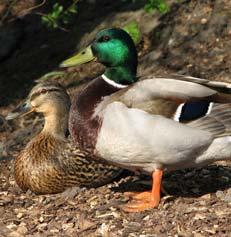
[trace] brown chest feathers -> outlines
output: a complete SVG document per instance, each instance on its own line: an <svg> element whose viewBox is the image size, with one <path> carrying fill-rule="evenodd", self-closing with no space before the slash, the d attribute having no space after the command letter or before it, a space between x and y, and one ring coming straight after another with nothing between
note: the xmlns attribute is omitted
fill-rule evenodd
<svg viewBox="0 0 231 237"><path fill-rule="evenodd" d="M82 150L86 151L90 155L94 154L94 150L97 140L98 133L101 126L101 119L99 116L95 116L95 110L104 97L110 95L115 92L119 90L119 89L112 86L105 82L102 77L98 77L93 81L80 93L72 104L69 119L69 126L71 135L75 144Z"/></svg>
<svg viewBox="0 0 231 237"><path fill-rule="evenodd" d="M74 148L72 143L55 138L47 134L41 133L31 141L15 160L15 178L18 185L25 191L29 189L34 192L40 194L58 193L63 191L67 188L73 186L86 186L93 187L105 184L121 173L120 169L109 165L104 165L94 161L90 161L86 159L86 155L76 148Z"/></svg>

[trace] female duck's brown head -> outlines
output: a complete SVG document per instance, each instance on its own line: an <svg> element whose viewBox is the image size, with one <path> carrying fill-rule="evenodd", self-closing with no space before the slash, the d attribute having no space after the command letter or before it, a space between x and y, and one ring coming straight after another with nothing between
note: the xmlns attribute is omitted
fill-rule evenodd
<svg viewBox="0 0 231 237"><path fill-rule="evenodd" d="M11 120L21 116L24 116L33 112L43 113L45 119L45 123L43 131L44 132L46 131L60 135L64 135L67 129L68 117L70 105L70 100L69 96L65 90L60 84L52 82L44 82L38 84L34 87L32 89L30 93L24 102L18 106L12 112L7 115L6 119Z"/></svg>

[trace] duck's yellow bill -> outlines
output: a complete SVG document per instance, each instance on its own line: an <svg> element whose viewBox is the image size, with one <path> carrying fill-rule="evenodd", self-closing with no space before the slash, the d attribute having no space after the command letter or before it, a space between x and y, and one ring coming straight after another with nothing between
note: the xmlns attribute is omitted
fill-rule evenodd
<svg viewBox="0 0 231 237"><path fill-rule="evenodd" d="M93 54L92 50L90 46L88 46L88 47L82 50L78 53L72 57L64 61L60 64L60 67L68 67L80 65L91 61L95 59L96 58Z"/></svg>

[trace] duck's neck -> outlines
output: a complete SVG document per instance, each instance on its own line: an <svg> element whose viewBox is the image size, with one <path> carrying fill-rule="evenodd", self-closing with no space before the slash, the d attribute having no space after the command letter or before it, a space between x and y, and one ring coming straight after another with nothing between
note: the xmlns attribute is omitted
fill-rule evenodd
<svg viewBox="0 0 231 237"><path fill-rule="evenodd" d="M78 95L76 103L75 102L72 106L73 109L79 112L78 113L86 119L91 119L92 115L93 115L96 108L106 95L107 96L108 96L119 90L121 88L114 85L113 84L111 80L107 81L107 77L106 77L102 75L90 83L88 85L85 89L81 91L82 92Z"/></svg>
<svg viewBox="0 0 231 237"><path fill-rule="evenodd" d="M45 123L42 132L56 137L65 138L68 127L68 110L67 113L58 113L58 112L50 114L45 116Z"/></svg>
<svg viewBox="0 0 231 237"><path fill-rule="evenodd" d="M113 80L115 83L123 85L128 85L133 83L136 82L137 78L136 77L136 67L132 68L134 67L123 66L119 66L117 67L110 67L106 68L104 75L111 80Z"/></svg>
<svg viewBox="0 0 231 237"><path fill-rule="evenodd" d="M101 126L101 119L98 115L100 111L101 102L103 102L104 98L108 96L121 89L109 83L101 76L97 78L88 84L86 88L81 91L78 95L75 101L73 101L70 114L69 123L69 127L71 136L74 141L81 149L86 150L93 152L97 139L97 135L99 131L99 127Z"/></svg>

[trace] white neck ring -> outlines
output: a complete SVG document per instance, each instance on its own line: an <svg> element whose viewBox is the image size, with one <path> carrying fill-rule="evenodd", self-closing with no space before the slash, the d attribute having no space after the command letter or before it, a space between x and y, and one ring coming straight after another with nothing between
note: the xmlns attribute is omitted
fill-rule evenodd
<svg viewBox="0 0 231 237"><path fill-rule="evenodd" d="M103 80L114 87L119 88L126 88L127 86L128 85L124 85L117 83L114 81L108 78L106 75L102 74L102 76Z"/></svg>

